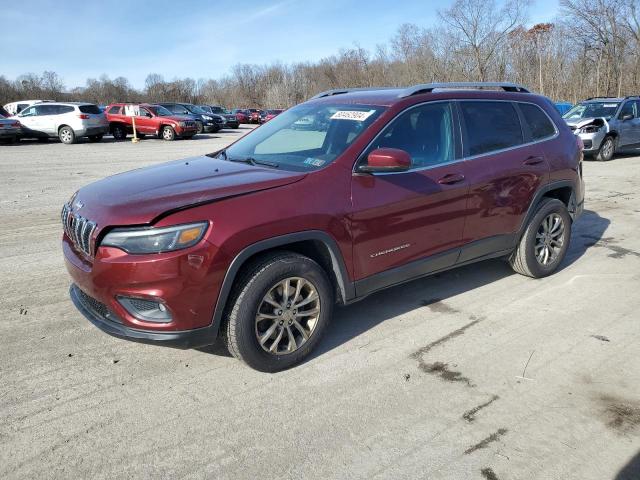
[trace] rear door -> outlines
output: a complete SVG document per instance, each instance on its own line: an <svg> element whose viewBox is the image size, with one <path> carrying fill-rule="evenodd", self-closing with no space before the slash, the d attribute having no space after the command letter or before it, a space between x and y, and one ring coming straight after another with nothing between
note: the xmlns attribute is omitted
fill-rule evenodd
<svg viewBox="0 0 640 480"><path fill-rule="evenodd" d="M352 206L351 223L353 235L354 265L356 280L368 279L356 287L360 295L409 278L452 265L457 259L463 231L468 185L464 175L457 116L453 103L446 101L422 104L410 108L396 118L383 130L362 155L359 162L365 162L368 153L378 148L395 148L407 151L412 159L412 169L406 172L364 174L355 172L352 179Z"/></svg>
<svg viewBox="0 0 640 480"><path fill-rule="evenodd" d="M466 100L458 102L462 123L467 178L470 186L463 240L465 245L458 262L462 262L510 248L536 192L549 179L549 160L545 154L544 141L557 137L557 131L553 123L540 107L531 103L489 100Z"/></svg>
<svg viewBox="0 0 640 480"><path fill-rule="evenodd" d="M626 146L628 147L640 143L640 121L638 107L640 106L638 101L632 100L628 100L623 105L618 116L619 127L618 128L619 133L618 146ZM633 118L626 120L621 120L628 115L632 115Z"/></svg>

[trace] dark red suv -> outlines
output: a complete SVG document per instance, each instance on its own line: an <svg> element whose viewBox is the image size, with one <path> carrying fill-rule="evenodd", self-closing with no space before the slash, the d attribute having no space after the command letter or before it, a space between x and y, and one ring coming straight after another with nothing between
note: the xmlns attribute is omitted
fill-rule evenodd
<svg viewBox="0 0 640 480"><path fill-rule="evenodd" d="M562 262L569 245L572 224L583 209L582 152L578 141L549 100L514 84L428 84L407 88L329 91L288 110L220 152L115 175L80 189L62 209L63 247L66 264L73 281L71 296L78 309L100 329L117 337L184 348L205 346L222 337L232 354L259 370L276 371L299 363L317 344L329 323L334 305L352 302L384 288L439 271L497 256L508 260L517 272L536 278L552 274Z"/></svg>
<svg viewBox="0 0 640 480"><path fill-rule="evenodd" d="M116 140L124 140L128 134L133 133L133 122L135 116L135 122L137 135L142 138L146 135L154 135L168 141L174 141L177 137L191 139L197 132L197 125L193 118L174 114L160 105L119 103L107 106L105 110L111 133Z"/></svg>

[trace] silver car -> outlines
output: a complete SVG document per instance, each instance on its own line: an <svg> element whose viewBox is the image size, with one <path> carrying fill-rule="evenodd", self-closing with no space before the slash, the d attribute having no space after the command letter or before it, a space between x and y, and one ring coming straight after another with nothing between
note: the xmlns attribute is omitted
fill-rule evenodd
<svg viewBox="0 0 640 480"><path fill-rule="evenodd" d="M90 103L76 102L57 102L53 103L39 103L26 108L16 116L11 118L19 120L22 125L21 138L37 138L45 142L48 138L56 137L66 144L73 144L81 137L87 137L92 142L98 142L109 129L109 125L105 115L96 105Z"/></svg>
<svg viewBox="0 0 640 480"><path fill-rule="evenodd" d="M580 137L584 145L584 152L594 156L597 160L606 161L610 160L617 151L624 148L640 147L640 97L635 96L631 97L619 98L600 97L592 98L578 104L562 116L575 134Z"/></svg>
<svg viewBox="0 0 640 480"><path fill-rule="evenodd" d="M20 122L14 119L5 118L4 116L0 114L0 142L4 142L13 143L20 137L21 130L21 126Z"/></svg>

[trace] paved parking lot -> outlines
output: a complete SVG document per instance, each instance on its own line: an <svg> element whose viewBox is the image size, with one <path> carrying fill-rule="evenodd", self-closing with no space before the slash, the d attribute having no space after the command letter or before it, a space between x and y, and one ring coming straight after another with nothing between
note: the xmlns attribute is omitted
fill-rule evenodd
<svg viewBox="0 0 640 480"><path fill-rule="evenodd" d="M247 129L169 143L149 138L139 142L66 145L31 142L0 147L0 431L0 478L88 478L345 479L349 478L432 479L640 479L640 156L627 155L606 163L587 162L584 168L587 186L586 215L575 225L570 252L562 270L551 278L535 281L515 274L501 261L485 262L403 285L337 310L330 332L310 361L289 371L269 376L244 367L216 346L203 350L180 351L116 340L95 329L74 309L68 298L69 280L61 260L59 208L79 186L107 175L159 162L214 151Z"/></svg>

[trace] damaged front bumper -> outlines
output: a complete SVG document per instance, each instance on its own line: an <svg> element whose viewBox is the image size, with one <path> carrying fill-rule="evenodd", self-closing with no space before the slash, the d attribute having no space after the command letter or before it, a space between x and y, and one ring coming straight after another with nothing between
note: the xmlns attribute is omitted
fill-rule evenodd
<svg viewBox="0 0 640 480"><path fill-rule="evenodd" d="M609 131L609 125L605 118L593 118L569 125L574 134L580 137L584 145L584 154L595 154L599 149L604 139Z"/></svg>

